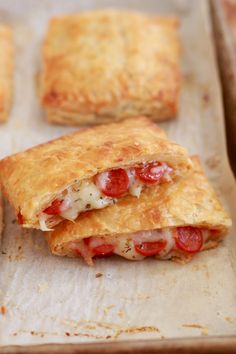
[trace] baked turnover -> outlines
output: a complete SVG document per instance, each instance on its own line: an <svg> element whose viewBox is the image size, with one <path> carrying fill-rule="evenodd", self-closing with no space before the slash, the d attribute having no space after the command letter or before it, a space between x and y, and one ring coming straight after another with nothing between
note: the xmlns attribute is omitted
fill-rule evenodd
<svg viewBox="0 0 236 354"><path fill-rule="evenodd" d="M42 70L40 82L40 95L42 104L46 109L48 120L53 123L70 124L95 124L124 119L135 116L144 115L154 120L159 121L175 117L177 111L180 82L180 47L177 33L178 23L178 18L151 16L136 12L109 10L102 10L71 15L51 18L43 46L42 57Z"/></svg>
<svg viewBox="0 0 236 354"><path fill-rule="evenodd" d="M6 121L8 117L12 99L13 74L13 41L12 32L10 28L4 25L0 25L0 122Z"/></svg>
<svg viewBox="0 0 236 354"><path fill-rule="evenodd" d="M191 259L194 254L204 250L216 247L226 234L231 225L231 221L218 199L212 187L204 174L197 157L193 159L194 165L193 171L185 177L177 180L176 183L160 185L156 184L151 188L146 188L138 199L128 196L117 204L103 210L91 211L84 213L78 217L75 223L64 221L51 233L44 233L53 254L62 256L83 257L87 264L92 265L94 257L115 254L131 260L141 260L147 257L154 256L160 259L170 259L185 262Z"/></svg>
<svg viewBox="0 0 236 354"><path fill-rule="evenodd" d="M64 219L75 220L79 213L89 210L102 208L115 203L125 196L130 195L135 199L142 194L142 189L148 188L152 189L157 184L170 184L183 175L187 174L191 168L192 164L185 149L167 138L164 132L153 123L146 118L141 117L126 120L122 122L99 126L79 131L3 159L0 163L0 178L5 194L15 209L20 224L25 227L41 228L43 230L48 230Z"/></svg>

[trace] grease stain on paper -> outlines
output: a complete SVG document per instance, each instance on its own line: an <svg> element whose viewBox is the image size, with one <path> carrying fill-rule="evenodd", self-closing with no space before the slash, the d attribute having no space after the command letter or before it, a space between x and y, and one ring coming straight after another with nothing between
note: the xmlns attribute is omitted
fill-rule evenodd
<svg viewBox="0 0 236 354"><path fill-rule="evenodd" d="M209 332L209 331L208 327L198 324L183 324L182 327L197 329L200 329L201 331L201 335L204 336L208 336Z"/></svg>

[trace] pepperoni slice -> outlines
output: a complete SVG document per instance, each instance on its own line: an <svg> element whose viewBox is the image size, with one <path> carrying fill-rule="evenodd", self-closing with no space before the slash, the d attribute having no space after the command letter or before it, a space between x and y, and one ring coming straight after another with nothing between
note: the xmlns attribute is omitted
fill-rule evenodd
<svg viewBox="0 0 236 354"><path fill-rule="evenodd" d="M135 246L135 250L140 254L144 256L152 256L157 255L166 247L166 243L168 243L164 240L160 241L152 242L144 242L140 244L136 244Z"/></svg>
<svg viewBox="0 0 236 354"><path fill-rule="evenodd" d="M177 248L186 252L190 253L194 253L198 252L201 248L203 243L203 238L201 230L197 228L189 227L179 227L178 229L177 227L177 232L175 238Z"/></svg>
<svg viewBox="0 0 236 354"><path fill-rule="evenodd" d="M165 173L166 172L169 170L172 171L172 169L166 165L167 164L156 162L152 162L154 163L148 163L141 167L135 168L135 172L138 179L139 179L143 182L148 183L160 183L161 179Z"/></svg>
<svg viewBox="0 0 236 354"><path fill-rule="evenodd" d="M95 182L97 186L102 192L104 194L107 196L112 197L120 197L124 195L127 191L129 186L129 179L127 174L125 170L120 168L98 174L95 178Z"/></svg>
<svg viewBox="0 0 236 354"><path fill-rule="evenodd" d="M63 204L63 200L55 199L57 200L54 200L50 206L43 211L45 213L49 215L57 215L61 213L61 207L60 209L62 202Z"/></svg>
<svg viewBox="0 0 236 354"><path fill-rule="evenodd" d="M84 242L88 247L94 256L108 256L113 254L114 250L114 246L111 244L107 244L105 243L103 238L90 237L88 238L83 239Z"/></svg>
<svg viewBox="0 0 236 354"><path fill-rule="evenodd" d="M107 256L112 255L112 254L114 250L114 246L110 244L103 244L98 246L94 248L93 247L93 252L95 256Z"/></svg>

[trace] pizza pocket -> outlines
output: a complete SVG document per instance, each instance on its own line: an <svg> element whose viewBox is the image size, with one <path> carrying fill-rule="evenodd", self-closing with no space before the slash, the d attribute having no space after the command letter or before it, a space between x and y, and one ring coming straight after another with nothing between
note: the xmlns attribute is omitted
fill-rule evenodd
<svg viewBox="0 0 236 354"><path fill-rule="evenodd" d="M25 227L40 228L44 230L50 229L64 219L75 220L79 213L87 210L103 208L116 202L121 198L129 194L138 198L144 187L152 188L155 184L170 183L176 180L179 176L184 175L190 170L192 164L185 149L172 141L168 140L164 132L145 117L126 120L120 123L113 123L79 131L3 159L0 163L0 178L5 194L15 209L19 222Z"/></svg>
<svg viewBox="0 0 236 354"><path fill-rule="evenodd" d="M146 188L138 199L128 196L117 204L105 209L87 212L79 216L74 223L64 221L51 233L44 233L53 254L64 256L82 256L88 264L92 266L94 257L115 254L119 255L130 260L140 260L149 256L155 256L160 259L171 259L180 260L184 262L190 260L197 252L217 246L219 242L226 234L231 224L231 220L223 208L203 171L197 158L195 156L193 170L185 177L171 184L155 185L151 188Z"/></svg>
<svg viewBox="0 0 236 354"><path fill-rule="evenodd" d="M0 25L0 123L7 120L11 104L12 98L13 74L13 44L12 31L8 27L4 25Z"/></svg>
<svg viewBox="0 0 236 354"><path fill-rule="evenodd" d="M177 33L178 25L178 18L151 16L136 12L112 10L101 10L57 17L51 19L44 43L42 54L42 71L40 77L40 100L46 111L49 122L64 124L98 124L143 115L159 121L175 117L177 112L180 83L180 46Z"/></svg>

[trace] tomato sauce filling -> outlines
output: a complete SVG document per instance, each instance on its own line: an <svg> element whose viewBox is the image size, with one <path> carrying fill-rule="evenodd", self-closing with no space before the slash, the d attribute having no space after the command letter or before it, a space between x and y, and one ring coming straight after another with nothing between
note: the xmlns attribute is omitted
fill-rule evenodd
<svg viewBox="0 0 236 354"><path fill-rule="evenodd" d="M56 225L62 218L71 220L75 220L80 213L88 210L104 208L117 202L118 199L129 194L138 197L145 185L158 184L171 181L174 173L174 169L163 162L152 162L140 165L128 169L119 168L103 172L96 175L91 179L83 181L77 185L73 185L63 192L46 207L39 216L39 222L42 230L47 231L47 227Z"/></svg>
<svg viewBox="0 0 236 354"><path fill-rule="evenodd" d="M185 227L169 228L159 230L141 231L136 233L120 235L113 237L96 237L96 236L83 239L81 241L73 242L68 244L68 249L71 254L75 256L78 255L82 256L89 265L93 265L93 257L109 256L115 254L131 260L140 260L146 257L150 257L155 256L160 259L170 259L173 255L188 254L195 254L203 250L205 244L212 238L214 238L214 231L199 228L195 228L190 226Z"/></svg>

